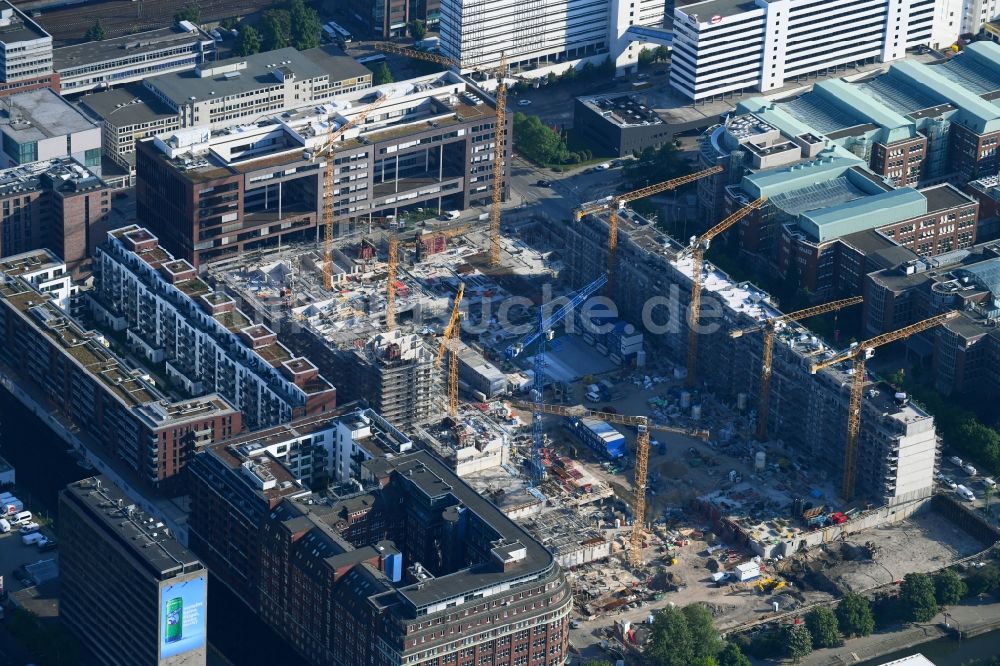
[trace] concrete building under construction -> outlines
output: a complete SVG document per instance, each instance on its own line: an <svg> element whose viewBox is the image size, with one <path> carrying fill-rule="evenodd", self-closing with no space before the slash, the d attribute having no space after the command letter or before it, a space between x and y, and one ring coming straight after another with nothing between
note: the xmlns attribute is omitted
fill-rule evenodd
<svg viewBox="0 0 1000 666"><path fill-rule="evenodd" d="M390 422L405 430L429 417L432 409L432 390L434 386L433 356L421 337L396 330L375 335L360 349L354 350L353 359L358 397L369 401L373 409Z"/></svg>
<svg viewBox="0 0 1000 666"><path fill-rule="evenodd" d="M834 353L806 329L793 324L781 330L775 341L769 410L756 418L767 418L770 435L838 480L842 473L847 429L850 376L841 366L810 375L809 365ZM686 357L688 328L685 318L690 298L693 260L680 256L681 246L632 211L622 211L619 217L617 272L613 297L622 318L645 326L647 342L676 362ZM893 504L928 496L932 491L939 450L932 417L914 405L895 401L892 394L868 384L863 398L856 491L878 501ZM778 314L768 294L748 283L735 283L716 266L703 264L703 332L698 337L698 385L733 403L759 393L762 343L760 334L731 338L727 332L735 326L746 326ZM607 268L607 220L591 215L579 222L554 228L553 233L564 233L566 272L574 285L584 285Z"/></svg>

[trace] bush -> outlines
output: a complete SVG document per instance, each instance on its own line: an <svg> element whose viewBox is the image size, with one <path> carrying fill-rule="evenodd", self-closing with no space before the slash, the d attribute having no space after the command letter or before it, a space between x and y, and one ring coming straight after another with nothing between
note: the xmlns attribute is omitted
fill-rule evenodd
<svg viewBox="0 0 1000 666"><path fill-rule="evenodd" d="M955 571L950 569L946 569L936 573L933 579L936 600L939 605L952 605L957 603L967 594L967 587L965 583Z"/></svg>
<svg viewBox="0 0 1000 666"><path fill-rule="evenodd" d="M784 642L782 636L782 632L778 630L771 630L769 631L762 631L752 638L751 642L746 652L754 658L763 660L768 659L774 659L783 655L784 651Z"/></svg>
<svg viewBox="0 0 1000 666"><path fill-rule="evenodd" d="M991 564L978 569L969 576L966 580L967 590L970 595L977 596L981 594L991 594L1000 589L1000 568Z"/></svg>
<svg viewBox="0 0 1000 666"><path fill-rule="evenodd" d="M870 602L865 597L854 594L847 594L836 607L835 613L841 633L847 636L867 636L874 632L875 624Z"/></svg>
<svg viewBox="0 0 1000 666"><path fill-rule="evenodd" d="M928 575L919 573L911 573L906 575L900 588L900 600L912 620L916 622L929 622L938 612L934 583Z"/></svg>
<svg viewBox="0 0 1000 666"><path fill-rule="evenodd" d="M805 616L805 622L812 639L812 647L817 648L827 648L839 646L841 641L837 619L833 611L828 607L823 606L812 609Z"/></svg>

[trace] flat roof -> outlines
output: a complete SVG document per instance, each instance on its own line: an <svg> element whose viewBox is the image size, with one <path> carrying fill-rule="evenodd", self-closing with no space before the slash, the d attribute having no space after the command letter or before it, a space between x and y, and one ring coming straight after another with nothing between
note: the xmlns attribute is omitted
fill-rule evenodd
<svg viewBox="0 0 1000 666"><path fill-rule="evenodd" d="M188 31L176 26L97 41L91 41L53 49L53 68L57 71L131 57L164 49L173 48L183 44L204 41L213 42L212 37L200 30Z"/></svg>
<svg viewBox="0 0 1000 666"><path fill-rule="evenodd" d="M347 79L371 77L373 72L353 58L344 54L341 50L331 44L301 51L302 55L312 61L315 65L329 74L331 82L340 81Z"/></svg>
<svg viewBox="0 0 1000 666"><path fill-rule="evenodd" d="M316 64L315 58L306 56L292 46L280 49L252 55L244 58L233 58L200 65L206 69L220 70L216 75L200 77L197 70L170 73L146 79L146 84L152 87L179 106L188 102L215 99L268 87L283 85L274 72L280 68L290 69L299 81L329 76L327 70ZM246 68L228 74L221 69L246 62Z"/></svg>
<svg viewBox="0 0 1000 666"><path fill-rule="evenodd" d="M69 484L64 491L65 495L97 524L105 534L148 567L149 573L161 580L168 579L181 574L204 570L204 565L194 553L182 545L169 531L159 519L147 514L117 486L107 477L100 475Z"/></svg>
<svg viewBox="0 0 1000 666"><path fill-rule="evenodd" d="M75 106L64 99L50 88L42 88L7 96L2 106L3 114L2 131L20 143L35 141L96 129L97 125L89 119Z"/></svg>
<svg viewBox="0 0 1000 666"><path fill-rule="evenodd" d="M46 38L52 39L50 35L36 23L6 0L0 3L0 10L13 10L13 15L9 24L0 26L0 43L7 45L25 41L31 41Z"/></svg>
<svg viewBox="0 0 1000 666"><path fill-rule="evenodd" d="M88 108L105 122L114 127L126 126L177 118L178 114L173 111L140 83L125 84L124 86L86 95L79 100L80 104Z"/></svg>
<svg viewBox="0 0 1000 666"><path fill-rule="evenodd" d="M953 208L965 205L972 205L976 203L974 199L965 194L949 183L925 188L919 191L927 200L927 212L930 213Z"/></svg>
<svg viewBox="0 0 1000 666"><path fill-rule="evenodd" d="M686 15L698 14L699 21L706 22L712 17L717 15L724 17L732 16L761 8L752 0L706 0L702 2L696 2L682 6L675 7Z"/></svg>

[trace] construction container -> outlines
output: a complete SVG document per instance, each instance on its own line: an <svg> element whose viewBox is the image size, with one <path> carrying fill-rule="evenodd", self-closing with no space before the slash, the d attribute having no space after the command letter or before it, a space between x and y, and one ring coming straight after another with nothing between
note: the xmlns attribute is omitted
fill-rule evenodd
<svg viewBox="0 0 1000 666"><path fill-rule="evenodd" d="M569 424L570 429L585 443L601 456L614 460L622 457L625 453L625 439L623 435L607 422L591 418L583 418L581 419L570 419Z"/></svg>
<svg viewBox="0 0 1000 666"><path fill-rule="evenodd" d="M736 579L741 582L749 581L758 577L761 575L760 563L755 561L749 562L737 565L733 570L733 574Z"/></svg>

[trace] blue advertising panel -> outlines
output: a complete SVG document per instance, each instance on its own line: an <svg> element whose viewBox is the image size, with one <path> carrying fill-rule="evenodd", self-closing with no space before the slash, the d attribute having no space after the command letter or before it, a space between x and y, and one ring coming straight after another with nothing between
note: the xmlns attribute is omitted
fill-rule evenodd
<svg viewBox="0 0 1000 666"><path fill-rule="evenodd" d="M160 600L159 653L161 660L201 647L205 644L207 630L206 579L204 575L187 581L172 584L161 588Z"/></svg>

